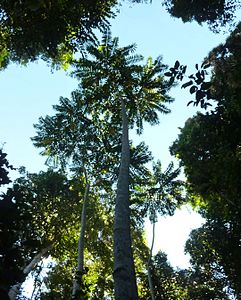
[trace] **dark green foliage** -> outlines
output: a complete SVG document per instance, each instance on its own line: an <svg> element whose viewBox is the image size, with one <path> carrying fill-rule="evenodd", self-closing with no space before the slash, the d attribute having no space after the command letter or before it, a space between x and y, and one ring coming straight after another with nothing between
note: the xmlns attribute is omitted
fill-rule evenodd
<svg viewBox="0 0 241 300"><path fill-rule="evenodd" d="M179 158L184 166L187 177L192 189L203 197L217 198L215 206L221 208L218 213L221 213L223 219L228 212L224 207L228 207L229 213L226 219L235 218L236 213L240 211L239 196L241 194L240 185L240 172L241 168L240 161L240 138L241 134L240 127L241 113L240 96L241 92L240 85L241 80L240 73L240 67L241 63L239 54L240 28L240 23L235 30L230 36L225 43L217 47L210 52L208 59L213 67L213 72L211 80L211 84L212 94L217 104L215 110L209 112L205 114L199 113L192 118L188 119L178 138L171 148L171 152ZM212 213L216 212L213 205ZM226 206L222 205L225 200Z"/></svg>
<svg viewBox="0 0 241 300"><path fill-rule="evenodd" d="M170 150L180 158L191 186L198 194L211 199L216 199L212 209L213 213L217 210L217 204L220 203L220 210L218 213L222 214L223 219L227 213L226 219L234 218L240 210L240 207L238 199L241 192L240 187L240 138L241 134L240 129L241 112L240 99L240 59L238 47L240 24L227 40L225 44L221 45L210 52L209 59L213 67L213 74L211 82L212 93L217 103L216 109L206 114L200 113L187 121L179 137ZM214 202L209 201L209 205ZM223 206L223 201L227 203Z"/></svg>
<svg viewBox="0 0 241 300"><path fill-rule="evenodd" d="M202 260L204 250L209 266L218 267L227 278L227 285L234 289L234 293L240 298L240 284L241 280L240 265L237 259L241 254L240 240L241 224L241 207L240 203L241 189L241 163L240 156L241 134L241 109L240 68L241 64L240 57L240 23L226 42L213 49L207 58L213 68L210 87L212 92L212 96L216 101L215 109L205 114L199 113L192 118L188 119L178 138L171 147L171 152L179 158L186 174L189 186L189 190L192 195L192 202L208 220L206 225L191 236L194 240L189 243L188 251L192 251L190 243L196 243L200 246L191 245L196 250L192 260L200 269L206 262ZM204 247L202 251L197 252L198 247Z"/></svg>
<svg viewBox="0 0 241 300"><path fill-rule="evenodd" d="M22 272L22 268L25 262L23 254L20 247L18 245L19 241L19 237L21 234L19 230L20 217L18 212L17 205L13 201L13 194L9 192L6 194L1 196L0 205L0 269L0 284L8 291L9 287L14 284L18 281L21 281L23 277Z"/></svg>
<svg viewBox="0 0 241 300"><path fill-rule="evenodd" d="M241 214L240 197L241 193L240 186L240 174L241 166L239 157L237 154L237 148L240 142L240 133L236 133L241 129L237 125L235 119L230 118L226 119L217 114L210 113L205 115L199 114L187 122L178 141L173 144L172 151L182 160L190 186L190 191L198 196L193 196L193 203L200 208L201 213L210 220L212 220L211 225L209 241L211 241L209 251L211 254L214 250L219 256L219 265L223 267L228 278L236 292L239 293L241 274L239 274L240 266L236 260L241 254L241 250L239 241L241 237L240 232L241 225L240 222Z"/></svg>
<svg viewBox="0 0 241 300"><path fill-rule="evenodd" d="M16 280L21 280L22 276L21 272L20 267L23 263L23 259L21 253L17 248L13 247L13 244L18 240L18 236L17 232L18 228L18 222L19 218L17 212L17 208L16 204L12 200L14 195L9 192L6 194L1 194L0 197L0 293L1 299L8 299L7 293L10 285L16 282ZM0 150L0 185L9 184L11 181L8 176L8 169L14 168L11 166L6 158L7 154Z"/></svg>
<svg viewBox="0 0 241 300"><path fill-rule="evenodd" d="M45 285L45 289L41 291L39 299L44 300L57 299L62 300L70 298L72 286L73 279L73 265L74 261L71 259L67 259L63 261L60 260L54 263L53 266L49 266L48 274L44 279ZM84 274L82 274L81 285L80 290L78 294L78 299L82 299L84 300L89 299L89 287L84 280Z"/></svg>
<svg viewBox="0 0 241 300"><path fill-rule="evenodd" d="M181 18L183 22L190 22L194 20L201 24L205 22L209 25L212 30L216 31L221 27L219 26L224 26L232 22L234 18L235 11L240 5L240 1L234 0L201 0L203 1L195 0L164 0L164 5L169 13L174 17Z"/></svg>
<svg viewBox="0 0 241 300"><path fill-rule="evenodd" d="M111 10L117 4L117 0L111 0L101 1L97 0L89 1L82 1L66 0L62 1L40 0L36 1L30 0L28 1L0 1L0 42L1 46L0 53L0 66L4 68L9 60L24 62L37 59L39 56L56 60L66 60L74 52L81 49L85 43L92 42L96 40L94 29L104 30L109 25L107 19L114 16Z"/></svg>
<svg viewBox="0 0 241 300"><path fill-rule="evenodd" d="M166 299L164 300L184 299L185 291L186 290L182 290L182 287L178 285L177 277L175 272L167 260L167 258L166 254L162 252L158 252L153 258L151 264L151 270L153 283L155 294L155 299L159 300Z"/></svg>
<svg viewBox="0 0 241 300"><path fill-rule="evenodd" d="M2 149L0 149L0 186L3 185L9 184L11 181L8 176L9 172L8 170L12 170L14 169L12 165L11 166L6 158L7 154L2 151Z"/></svg>
<svg viewBox="0 0 241 300"><path fill-rule="evenodd" d="M75 228L74 220L79 216L72 214L72 218L67 218L68 209L74 209L77 205L78 193L69 191L70 185L64 175L51 171L35 174L26 174L14 181L13 187L9 188L6 193L2 195L0 202L0 251L1 255L0 264L0 278L1 284L5 286L7 290L13 285L19 282L23 282L28 274L23 273L24 269L40 251L51 244L57 247L52 249L51 253L53 257L65 251L66 244L65 241L65 236L71 228ZM61 245L58 249L57 245Z"/></svg>
<svg viewBox="0 0 241 300"><path fill-rule="evenodd" d="M38 59L39 57L50 61L54 64L62 64L66 67L66 63L71 62L74 53L79 51L83 53L86 44L96 42L96 35L97 30L102 32L110 27L109 19L115 17L117 11L120 4L117 0L83 0L79 1L71 0L38 0L16 1L13 0L5 1L0 1L0 68L5 68L10 61L24 63ZM136 3L147 2L147 0L130 0L130 2Z"/></svg>
<svg viewBox="0 0 241 300"><path fill-rule="evenodd" d="M205 283L203 279L207 280L209 278L210 287L213 286L213 290L219 290L221 296L224 289L231 295L235 295L239 299L241 295L240 288L240 280L241 276L240 271L240 247L239 243L240 235L236 228L230 224L219 221L214 221L210 220L200 228L192 231L189 239L186 244L185 251L189 253L191 257L191 263L195 269L201 276L203 286Z"/></svg>
<svg viewBox="0 0 241 300"><path fill-rule="evenodd" d="M175 299L183 300L217 300L228 300L230 293L226 291L227 283L226 276L224 276L213 269L211 270L204 265L198 265L194 264L192 268L182 270L178 269L177 270L173 269L169 262L168 263L166 254L162 252L158 252L153 258L151 262L151 269L153 284L155 292L155 300L177 300ZM199 251L201 259L205 260L205 256L202 248L198 249L198 244L196 250ZM192 256L195 262L197 254ZM151 299L150 297L146 297L147 300Z"/></svg>
<svg viewBox="0 0 241 300"><path fill-rule="evenodd" d="M225 119L214 113L208 113L204 115L199 114L193 118L188 120L180 135L178 140L174 143L171 149L172 153L176 155L180 158L184 167L190 186L194 192L200 194L205 199L210 199L209 204L213 203L213 213L221 214L223 218L234 218L240 210L239 200L240 190L240 173L241 163L237 152L240 138L240 127L237 126L236 120ZM223 204L224 200L226 204L224 208ZM214 199L215 203L210 200ZM219 212L216 208L220 208ZM227 211L225 207L229 209Z"/></svg>
<svg viewBox="0 0 241 300"><path fill-rule="evenodd" d="M77 188L72 190L71 185L75 185L75 183L68 180L63 174L50 170L46 172L41 172L38 174L28 174L24 177L21 177L15 181L14 188L17 194L15 196L16 202L22 205L21 210L26 209L25 216L28 215L31 222L30 228L35 231L36 239L38 240L37 247L42 246L51 242L61 242L61 235L64 241L64 234L66 234L74 224L76 216L78 218L78 213L70 219L67 216L69 212L65 205L71 210L78 207L79 203L79 197ZM78 189L82 192L83 187L80 181ZM64 244L62 250L64 252Z"/></svg>

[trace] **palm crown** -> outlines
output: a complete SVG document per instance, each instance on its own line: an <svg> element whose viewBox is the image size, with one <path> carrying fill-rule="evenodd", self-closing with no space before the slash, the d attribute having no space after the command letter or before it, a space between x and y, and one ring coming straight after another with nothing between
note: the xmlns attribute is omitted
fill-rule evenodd
<svg viewBox="0 0 241 300"><path fill-rule="evenodd" d="M82 87L89 93L89 101L92 102L93 110L97 111L111 119L111 122L120 123L120 113L121 109L120 100L125 100L129 124L132 128L135 124L140 134L143 128L143 121L149 122L151 125L158 124L158 113L169 113L170 111L164 104L173 101L166 94L169 88L163 78L163 72L167 66L162 64L160 56L154 61L149 57L146 64L141 64L143 57L133 53L137 49L135 44L124 47L118 47L118 38L112 39L110 34L106 31L101 42L97 47L93 46L88 47L88 56L76 62L77 69L72 74L80 79Z"/></svg>

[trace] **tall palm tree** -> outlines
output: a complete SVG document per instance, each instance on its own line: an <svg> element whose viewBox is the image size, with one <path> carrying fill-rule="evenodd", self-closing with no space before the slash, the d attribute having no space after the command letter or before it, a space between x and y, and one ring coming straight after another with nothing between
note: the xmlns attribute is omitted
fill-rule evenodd
<svg viewBox="0 0 241 300"><path fill-rule="evenodd" d="M182 181L177 179L180 174L180 168L174 170L174 166L173 162L170 163L165 171L162 171L162 166L160 161L159 161L153 165L153 174L146 191L143 191L144 196L146 201L143 205L147 215L149 215L149 219L152 224L152 238L151 247L147 263L148 279L151 296L152 300L156 300L154 286L152 280L151 268L152 266L152 254L155 238L155 225L157 221L157 215L163 216L167 215L171 216L174 215L176 209L185 203L184 190L184 185Z"/></svg>
<svg viewBox="0 0 241 300"><path fill-rule="evenodd" d="M143 57L139 55L133 55L136 46L132 45L124 47L118 47L118 38L112 39L110 33L106 32L103 37L102 41L98 46L88 46L88 56L79 60L76 64L77 70L73 72L73 75L80 79L81 85L89 96L89 102L91 103L93 111L93 118L100 116L114 126L110 131L117 125L121 124L122 138L121 158L119 171L115 209L114 238L114 273L115 295L115 300L136 300L138 297L133 257L131 245L130 220L129 180L130 156L129 128L133 128L136 124L138 133L141 133L143 129L143 122L148 122L153 125L159 123L159 117L158 113L167 113L171 111L163 104L173 100L166 95L167 87L163 79L163 72L165 68L159 56L154 62L150 57L146 64L141 64Z"/></svg>

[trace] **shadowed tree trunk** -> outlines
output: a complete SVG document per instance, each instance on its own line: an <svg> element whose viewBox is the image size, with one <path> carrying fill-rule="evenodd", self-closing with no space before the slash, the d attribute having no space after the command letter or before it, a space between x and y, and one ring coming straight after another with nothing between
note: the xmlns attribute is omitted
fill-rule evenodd
<svg viewBox="0 0 241 300"><path fill-rule="evenodd" d="M155 233L155 221L153 221L153 227L152 238L152 242L149 256L147 264L148 278L149 287L151 295L151 299L154 300L155 300L155 293L153 284L151 274L151 262L153 249L154 245Z"/></svg>
<svg viewBox="0 0 241 300"><path fill-rule="evenodd" d="M128 131L128 120L124 100L121 100L122 112L122 144L121 161L118 180L115 212L114 235L114 278L115 300L137 300L138 298L133 257L131 245L130 223L129 192L129 176L130 154Z"/></svg>
<svg viewBox="0 0 241 300"><path fill-rule="evenodd" d="M48 246L42 249L31 261L24 269L23 271L24 279L25 281L26 277L30 274L30 272L34 270L34 269L37 265L46 255L53 247L54 244L53 243ZM20 291L23 281L19 283L18 283L11 287L8 293L10 300L15 300L17 297Z"/></svg>
<svg viewBox="0 0 241 300"><path fill-rule="evenodd" d="M81 216L81 222L80 235L78 245L78 246L77 269L73 283L72 297L71 298L72 300L76 300L78 299L78 295L80 291L81 285L81 281L84 269L84 248L85 238L86 218L86 213L88 201L89 191L90 185L88 181L86 172L85 171L85 176L86 182L85 191Z"/></svg>

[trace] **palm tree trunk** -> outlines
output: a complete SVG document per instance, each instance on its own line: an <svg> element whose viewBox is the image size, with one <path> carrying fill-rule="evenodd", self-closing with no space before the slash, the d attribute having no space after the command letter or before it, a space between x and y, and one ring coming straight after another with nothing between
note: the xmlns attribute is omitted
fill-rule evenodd
<svg viewBox="0 0 241 300"><path fill-rule="evenodd" d="M77 269L73 283L72 295L71 299L76 300L78 299L78 295L80 291L81 285L81 281L84 269L84 247L85 237L86 219L86 215L88 200L89 191L90 185L88 182L86 173L85 171L86 184L85 188L85 192L83 202L82 212L81 215L81 220L80 235L78 245L78 246Z"/></svg>
<svg viewBox="0 0 241 300"><path fill-rule="evenodd" d="M153 227L152 238L152 242L149 256L147 264L148 277L149 287L151 295L151 299L154 300L155 300L155 293L152 280L151 273L151 261L154 244L155 234L155 221L153 221Z"/></svg>
<svg viewBox="0 0 241 300"><path fill-rule="evenodd" d="M54 244L53 243L48 246L42 249L31 261L24 269L23 271L24 279L25 280L29 273L34 270L34 269L37 265L46 255L53 247ZM18 283L11 287L8 293L10 300L15 300L20 291L22 285L24 281L21 281L23 282Z"/></svg>
<svg viewBox="0 0 241 300"><path fill-rule="evenodd" d="M122 145L121 160L118 179L115 209L114 238L114 278L115 300L137 300L138 298L133 256L131 245L130 223L129 192L129 176L130 154L128 131L128 120L124 101L123 98L121 102L122 110Z"/></svg>

